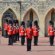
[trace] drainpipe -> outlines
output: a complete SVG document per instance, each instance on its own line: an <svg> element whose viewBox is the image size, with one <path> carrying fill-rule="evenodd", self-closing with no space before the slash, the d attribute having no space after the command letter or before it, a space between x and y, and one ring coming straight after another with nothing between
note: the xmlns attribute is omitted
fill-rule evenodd
<svg viewBox="0 0 55 55"><path fill-rule="evenodd" d="M20 13L20 17L19 26L21 23L21 1L17 1L18 4L19 2L20 7L20 11L19 9Z"/></svg>
<svg viewBox="0 0 55 55"><path fill-rule="evenodd" d="M20 2L20 26L21 24L21 0Z"/></svg>

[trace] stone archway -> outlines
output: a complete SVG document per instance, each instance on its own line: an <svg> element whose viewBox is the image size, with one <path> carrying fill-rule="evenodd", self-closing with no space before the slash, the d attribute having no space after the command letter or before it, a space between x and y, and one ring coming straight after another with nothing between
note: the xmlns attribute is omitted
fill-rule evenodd
<svg viewBox="0 0 55 55"><path fill-rule="evenodd" d="M54 8L50 10L47 14L45 20L45 36L48 36L48 29L49 21L51 20L55 23L54 19L55 17L55 9Z"/></svg>
<svg viewBox="0 0 55 55"><path fill-rule="evenodd" d="M5 19L12 20L12 21L16 19L17 19L17 18L13 10L9 8L9 9L4 12L2 18L2 35L5 36L5 32L3 26L3 25L5 21Z"/></svg>
<svg viewBox="0 0 55 55"><path fill-rule="evenodd" d="M39 21L36 11L35 13L35 9L34 11L32 8L28 10L25 14L23 19L25 22L26 24L28 20L31 20L33 23L36 19L39 23Z"/></svg>

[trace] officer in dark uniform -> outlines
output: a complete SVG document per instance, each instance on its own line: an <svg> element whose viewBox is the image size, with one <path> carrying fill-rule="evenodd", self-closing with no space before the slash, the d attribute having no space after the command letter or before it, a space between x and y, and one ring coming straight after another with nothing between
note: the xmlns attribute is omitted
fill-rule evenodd
<svg viewBox="0 0 55 55"><path fill-rule="evenodd" d="M19 41L19 23L17 19L16 22L16 41Z"/></svg>
<svg viewBox="0 0 55 55"><path fill-rule="evenodd" d="M26 32L27 44L27 51L31 51L31 47L32 37L32 24L29 20L28 22L28 26L27 24Z"/></svg>
<svg viewBox="0 0 55 55"><path fill-rule="evenodd" d="M34 21L34 26L32 27L33 31L34 42L34 46L37 46L38 44L38 42L39 30L38 22L36 21Z"/></svg>
<svg viewBox="0 0 55 55"><path fill-rule="evenodd" d="M25 41L25 22L23 21L22 20L21 25L19 29L19 34L21 38L21 45L24 45Z"/></svg>
<svg viewBox="0 0 55 55"><path fill-rule="evenodd" d="M9 20L8 30L7 33L8 31L9 42L8 41L9 44L7 45L13 45L13 38L12 29L13 27L12 26L12 22L13 21Z"/></svg>
<svg viewBox="0 0 55 55"><path fill-rule="evenodd" d="M51 20L49 23L48 30L48 34L50 41L50 46L53 46L54 42L54 24Z"/></svg>

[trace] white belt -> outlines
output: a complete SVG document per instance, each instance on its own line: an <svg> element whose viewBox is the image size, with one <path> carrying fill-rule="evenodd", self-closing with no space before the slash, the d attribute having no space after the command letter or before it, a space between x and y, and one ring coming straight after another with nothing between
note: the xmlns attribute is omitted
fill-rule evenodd
<svg viewBox="0 0 55 55"><path fill-rule="evenodd" d="M39 32L37 31L32 31L35 32Z"/></svg>
<svg viewBox="0 0 55 55"><path fill-rule="evenodd" d="M54 31L49 31L52 32Z"/></svg>
<svg viewBox="0 0 55 55"><path fill-rule="evenodd" d="M23 32L25 31L20 31Z"/></svg>

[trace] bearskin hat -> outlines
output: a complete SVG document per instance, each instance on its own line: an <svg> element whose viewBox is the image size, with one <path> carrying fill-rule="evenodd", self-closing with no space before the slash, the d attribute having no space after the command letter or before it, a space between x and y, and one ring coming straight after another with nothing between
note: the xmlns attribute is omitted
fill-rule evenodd
<svg viewBox="0 0 55 55"><path fill-rule="evenodd" d="M9 20L9 24L12 24L12 22L13 21Z"/></svg>
<svg viewBox="0 0 55 55"><path fill-rule="evenodd" d="M8 19L6 19L5 20L8 24Z"/></svg>
<svg viewBox="0 0 55 55"><path fill-rule="evenodd" d="M32 21L27 21L27 27L32 27Z"/></svg>
<svg viewBox="0 0 55 55"><path fill-rule="evenodd" d="M34 20L34 24L37 25L38 23L37 19L35 22Z"/></svg>
<svg viewBox="0 0 55 55"><path fill-rule="evenodd" d="M54 25L53 21L49 21L50 24L53 25Z"/></svg>
<svg viewBox="0 0 55 55"><path fill-rule="evenodd" d="M25 25L25 22L23 21L22 20L21 25Z"/></svg>

